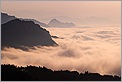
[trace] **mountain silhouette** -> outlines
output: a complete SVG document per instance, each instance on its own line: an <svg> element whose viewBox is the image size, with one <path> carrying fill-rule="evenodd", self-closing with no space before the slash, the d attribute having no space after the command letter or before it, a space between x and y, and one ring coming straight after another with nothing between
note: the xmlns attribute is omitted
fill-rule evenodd
<svg viewBox="0 0 122 82"><path fill-rule="evenodd" d="M1 24L7 23L9 21L16 19L16 17L15 16L11 16L5 13L1 13Z"/></svg>
<svg viewBox="0 0 122 82"><path fill-rule="evenodd" d="M76 71L72 71L64 70L54 71L43 66L44 67L37 66L39 67L34 66L30 66L32 65L25 67L19 66L19 67L14 65L6 64L3 65L2 63L1 68L1 80L4 81L121 81L121 77L116 75L101 75L98 73L91 73L87 71L84 73L79 73Z"/></svg>
<svg viewBox="0 0 122 82"><path fill-rule="evenodd" d="M31 47L36 46L50 46L57 45L57 43L52 40L51 36L47 30L42 28L37 24L36 24L32 21L24 21L19 19L16 19L12 20L4 24L2 24L1 29L1 42L2 48L5 47L12 47L19 48L23 48L23 46Z"/></svg>
<svg viewBox="0 0 122 82"><path fill-rule="evenodd" d="M24 19L20 18L21 20L28 21L32 21L36 24L37 24L43 27L50 27L46 24L41 22L34 19Z"/></svg>
<svg viewBox="0 0 122 82"><path fill-rule="evenodd" d="M16 19L24 20L25 21L33 21L34 23L39 25L43 27L50 27L46 24L41 22L34 19L30 19L20 18L14 17L16 16L11 16L5 13L1 13L1 24L7 23L9 21Z"/></svg>
<svg viewBox="0 0 122 82"><path fill-rule="evenodd" d="M68 23L66 22L67 23L60 22L60 21L56 19L52 19L48 24L48 26L55 27L74 27L76 25L72 23Z"/></svg>

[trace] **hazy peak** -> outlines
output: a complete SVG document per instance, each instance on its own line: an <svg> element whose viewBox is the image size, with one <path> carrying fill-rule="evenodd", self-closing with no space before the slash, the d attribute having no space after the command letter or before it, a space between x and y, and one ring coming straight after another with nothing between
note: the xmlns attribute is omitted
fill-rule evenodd
<svg viewBox="0 0 122 82"><path fill-rule="evenodd" d="M62 23L60 21L54 18L55 19L53 19L49 22L58 22Z"/></svg>
<svg viewBox="0 0 122 82"><path fill-rule="evenodd" d="M60 21L56 19L52 19L48 24L49 26L54 27L74 27L75 25L76 24L65 22L67 23L61 22Z"/></svg>

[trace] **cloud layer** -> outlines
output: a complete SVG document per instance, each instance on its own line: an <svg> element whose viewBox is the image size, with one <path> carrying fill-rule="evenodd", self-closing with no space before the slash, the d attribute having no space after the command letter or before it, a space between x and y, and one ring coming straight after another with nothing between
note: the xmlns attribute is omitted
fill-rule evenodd
<svg viewBox="0 0 122 82"><path fill-rule="evenodd" d="M48 29L51 33L51 35L57 36L60 38L52 38L60 45L57 47L45 47L47 46L39 47L35 47L35 49L29 49L29 51L23 51L19 49L10 48L6 48L3 50L2 51L2 63L4 64L8 63L13 64L25 66L28 65L36 65L45 66L48 68L55 70L76 70L79 72L89 71L92 72L97 72L101 74L112 74L121 75L121 55L120 36L120 27L94 27L96 28L90 27L86 27L88 28L48 28L47 31Z"/></svg>

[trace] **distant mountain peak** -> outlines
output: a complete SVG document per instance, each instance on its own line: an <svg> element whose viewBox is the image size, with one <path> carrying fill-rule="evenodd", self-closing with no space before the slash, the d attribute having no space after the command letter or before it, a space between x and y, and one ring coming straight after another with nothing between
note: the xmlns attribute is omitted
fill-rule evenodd
<svg viewBox="0 0 122 82"><path fill-rule="evenodd" d="M61 22L58 20L54 18L54 19L51 20L48 24L48 26L55 27L74 27L75 25L76 24L65 22L67 23Z"/></svg>
<svg viewBox="0 0 122 82"><path fill-rule="evenodd" d="M54 19L51 20L53 21L58 21L58 20L54 18Z"/></svg>
<svg viewBox="0 0 122 82"><path fill-rule="evenodd" d="M54 19L51 20L50 23L52 22L61 23L60 21L54 18Z"/></svg>
<svg viewBox="0 0 122 82"><path fill-rule="evenodd" d="M60 21L55 18L50 21Z"/></svg>

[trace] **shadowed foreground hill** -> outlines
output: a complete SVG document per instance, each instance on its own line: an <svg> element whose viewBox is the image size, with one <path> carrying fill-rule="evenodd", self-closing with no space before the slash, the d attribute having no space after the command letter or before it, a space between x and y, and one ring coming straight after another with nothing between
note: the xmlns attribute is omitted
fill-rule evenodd
<svg viewBox="0 0 122 82"><path fill-rule="evenodd" d="M44 67L26 66L28 67L19 67L12 65L1 65L1 80L4 81L121 81L121 77L117 76L107 75L101 75L97 73L88 73L90 72L80 73L80 74L76 71L67 71L69 70L61 71L53 71Z"/></svg>
<svg viewBox="0 0 122 82"><path fill-rule="evenodd" d="M1 29L1 42L2 48L4 47L8 47L21 48L19 49L23 48L23 46L31 47L36 46L50 46L57 45L57 43L53 41L49 33L46 29L41 28L39 25L34 23L35 22L29 21L24 21L17 19L13 19L15 20L12 20L4 24L2 24Z"/></svg>

